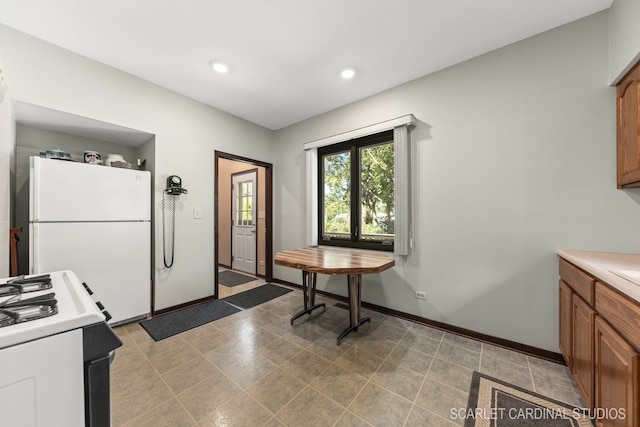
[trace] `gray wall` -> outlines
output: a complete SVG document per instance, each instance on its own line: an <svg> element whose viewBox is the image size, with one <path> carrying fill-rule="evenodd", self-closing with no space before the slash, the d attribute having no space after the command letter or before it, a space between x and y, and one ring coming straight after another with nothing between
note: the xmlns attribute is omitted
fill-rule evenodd
<svg viewBox="0 0 640 427"><path fill-rule="evenodd" d="M640 25L638 25L640 14L640 1L634 0L615 0L609 10L610 51L609 62L609 81L616 83L629 71L630 67L640 59Z"/></svg>
<svg viewBox="0 0 640 427"><path fill-rule="evenodd" d="M413 208L415 249L409 257L396 259L396 267L378 277L372 276L364 278L363 301L557 352L557 248L633 252L640 252L640 192L615 190L615 88L608 86L608 12L602 12L449 68L337 110L282 129L276 133L276 172L275 229L289 231L275 235L275 251L305 245L305 168L303 143L411 113L421 122L413 133ZM324 278L318 283L319 288L346 296L346 285L341 277ZM300 284L299 271L276 266L274 276ZM426 291L427 301L414 298L414 290Z"/></svg>
<svg viewBox="0 0 640 427"><path fill-rule="evenodd" d="M213 245L214 171L213 164L215 150L269 162L273 159L272 148L273 132L269 130L175 93L144 80L63 49L0 24L0 52L11 93L10 99L140 131L155 135L155 148L154 205L152 210L155 218L160 218L161 196L168 175L179 174L190 193L180 196L176 214L176 254L174 267L165 270L162 260L162 245L155 245L154 258L155 307L160 309L213 295L214 287ZM161 221L155 221L153 233L157 242L161 242L162 226ZM204 214L202 219L193 219L193 208L200 208Z"/></svg>
<svg viewBox="0 0 640 427"><path fill-rule="evenodd" d="M353 104L281 130L275 133L117 70L0 25L0 52L12 99L154 134L155 145L146 149L155 153L154 216L159 218L161 194L168 174L180 174L189 194L181 197L177 212L176 263L172 270L164 270L158 244L154 252L157 309L207 296L213 292L213 153L217 150L274 163L274 250L304 246L305 204L303 143L411 113L422 122L414 132L414 252L380 277L365 277L364 300L380 305L551 350L557 351L557 248L609 251L640 252L639 190L615 190L615 97L610 82L640 50L637 28L626 12L636 10L629 0L615 0L611 15L606 11L490 53ZM7 101L0 105L0 170L12 162L13 124ZM10 189L0 186L0 222L8 220L11 204ZM344 278L323 278L319 287L345 295ZM297 270L275 267L275 277L299 283ZM421 302L413 297L414 290L425 290L429 299ZM191 214L195 207L203 209L204 219L195 221ZM617 43L626 34L632 34L629 44ZM161 236L161 225L156 221L155 236ZM0 276L6 263L0 260Z"/></svg>

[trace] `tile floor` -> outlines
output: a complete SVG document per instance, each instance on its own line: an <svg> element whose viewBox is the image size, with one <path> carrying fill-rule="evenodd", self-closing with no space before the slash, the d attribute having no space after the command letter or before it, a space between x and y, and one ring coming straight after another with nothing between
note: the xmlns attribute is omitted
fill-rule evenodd
<svg viewBox="0 0 640 427"><path fill-rule="evenodd" d="M333 300L320 297L327 305L326 311L301 318L291 327L289 316L300 309L302 301L301 290L294 291L250 310L244 311L155 343L137 323L115 328L124 344L117 352L112 368L112 426L437 426L463 425L463 421L449 418L452 409L466 408L471 374L476 370L577 406L584 406L566 367L421 325L363 309L372 320L350 335L337 347L336 338L348 322L348 312Z"/></svg>

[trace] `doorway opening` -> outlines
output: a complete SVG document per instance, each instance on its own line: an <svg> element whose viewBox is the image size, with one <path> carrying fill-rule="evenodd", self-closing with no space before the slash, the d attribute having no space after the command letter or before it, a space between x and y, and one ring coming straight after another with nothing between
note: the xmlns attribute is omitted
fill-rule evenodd
<svg viewBox="0 0 640 427"><path fill-rule="evenodd" d="M215 298L220 298L271 281L273 277L272 252L273 221L272 216L272 164L215 150L214 165L215 169L214 218L214 260ZM221 275L224 281L229 279L229 274L243 282L242 276L255 277L254 281L237 284L220 283Z"/></svg>

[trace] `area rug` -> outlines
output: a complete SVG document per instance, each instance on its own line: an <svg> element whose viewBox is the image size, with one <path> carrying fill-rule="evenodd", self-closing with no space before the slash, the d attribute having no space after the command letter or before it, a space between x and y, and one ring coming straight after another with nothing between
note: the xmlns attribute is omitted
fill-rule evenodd
<svg viewBox="0 0 640 427"><path fill-rule="evenodd" d="M213 300L194 306L185 308L140 322L140 324L155 342L178 334L235 313L241 310L221 300Z"/></svg>
<svg viewBox="0 0 640 427"><path fill-rule="evenodd" d="M221 299L233 305L245 309L251 308L292 291L293 290L269 283L231 296Z"/></svg>
<svg viewBox="0 0 640 427"><path fill-rule="evenodd" d="M465 413L455 412L458 419L465 419L465 427L535 427L539 426L550 427L572 427L593 426L592 421L584 414L585 408L578 408L477 372L474 372L472 379L467 409Z"/></svg>
<svg viewBox="0 0 640 427"><path fill-rule="evenodd" d="M218 273L218 283L228 287L232 287L253 281L257 280L256 278L228 270L225 270Z"/></svg>

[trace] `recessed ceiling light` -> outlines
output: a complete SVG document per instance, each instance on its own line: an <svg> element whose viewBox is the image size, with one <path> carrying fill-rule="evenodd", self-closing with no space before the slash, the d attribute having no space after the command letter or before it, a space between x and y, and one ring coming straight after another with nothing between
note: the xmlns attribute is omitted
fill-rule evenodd
<svg viewBox="0 0 640 427"><path fill-rule="evenodd" d="M343 69L340 74L342 78L347 80L352 78L355 76L356 72L357 71L353 68L351 67L347 67Z"/></svg>
<svg viewBox="0 0 640 427"><path fill-rule="evenodd" d="M213 60L209 62L209 64L213 70L221 74L227 74L229 70L229 66L225 63L218 60Z"/></svg>

